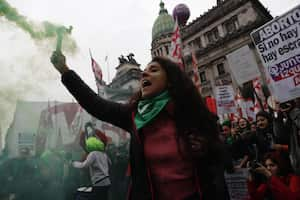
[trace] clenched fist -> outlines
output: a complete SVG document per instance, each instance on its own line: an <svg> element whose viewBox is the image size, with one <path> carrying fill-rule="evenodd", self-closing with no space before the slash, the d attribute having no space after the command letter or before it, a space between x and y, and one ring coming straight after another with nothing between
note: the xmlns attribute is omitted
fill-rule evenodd
<svg viewBox="0 0 300 200"><path fill-rule="evenodd" d="M68 67L66 64L66 60L65 56L62 53L58 51L54 51L52 55L50 61L51 59L51 62L58 71L62 74L70 69Z"/></svg>

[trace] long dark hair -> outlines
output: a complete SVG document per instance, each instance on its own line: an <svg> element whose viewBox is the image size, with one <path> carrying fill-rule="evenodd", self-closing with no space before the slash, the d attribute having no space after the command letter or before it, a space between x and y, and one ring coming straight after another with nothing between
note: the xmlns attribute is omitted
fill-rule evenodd
<svg viewBox="0 0 300 200"><path fill-rule="evenodd" d="M291 173L291 167L289 161L289 159L286 159L282 153L278 152L269 152L271 153L266 153L264 156L264 160L263 158L264 164L269 159L278 166L279 171L278 174L280 176L285 176Z"/></svg>
<svg viewBox="0 0 300 200"><path fill-rule="evenodd" d="M154 57L151 62L155 62L159 63L161 67L165 70L167 76L168 86L168 90L172 100L174 104L174 118L176 125L178 137L184 140L188 148L190 146L188 137L190 134L199 135L207 139L211 148L215 146L211 144L219 140L218 137L217 117L210 112L204 103L202 98L198 90L188 75L181 70L178 64L165 57ZM130 102L136 105L138 101L141 97L141 93L139 91Z"/></svg>

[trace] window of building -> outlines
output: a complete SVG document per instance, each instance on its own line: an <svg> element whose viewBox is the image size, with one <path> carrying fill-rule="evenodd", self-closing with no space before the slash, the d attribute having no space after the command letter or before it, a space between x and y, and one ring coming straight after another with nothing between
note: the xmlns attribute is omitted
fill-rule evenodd
<svg viewBox="0 0 300 200"><path fill-rule="evenodd" d="M210 43L214 42L218 40L220 36L219 35L218 29L216 28L215 28L210 31L206 33L207 38L209 43Z"/></svg>
<svg viewBox="0 0 300 200"><path fill-rule="evenodd" d="M169 55L169 48L166 44L165 48L166 52L166 55Z"/></svg>
<svg viewBox="0 0 300 200"><path fill-rule="evenodd" d="M200 79L201 83L206 82L207 81L205 71L204 71L200 72L199 76L200 74Z"/></svg>
<svg viewBox="0 0 300 200"><path fill-rule="evenodd" d="M194 40L194 44L197 48L201 48L202 46L201 42L201 38L199 37L198 37Z"/></svg>
<svg viewBox="0 0 300 200"><path fill-rule="evenodd" d="M226 73L224 65L224 63L221 63L217 64L217 66L218 76L223 75Z"/></svg>
<svg viewBox="0 0 300 200"><path fill-rule="evenodd" d="M224 27L225 27L227 33L232 33L236 31L238 27L238 21L236 16L234 17L233 17L228 20L224 23Z"/></svg>

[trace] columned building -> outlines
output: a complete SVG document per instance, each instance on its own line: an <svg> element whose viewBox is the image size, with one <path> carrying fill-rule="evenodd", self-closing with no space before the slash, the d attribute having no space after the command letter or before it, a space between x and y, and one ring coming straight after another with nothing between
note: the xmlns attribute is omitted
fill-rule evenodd
<svg viewBox="0 0 300 200"><path fill-rule="evenodd" d="M133 94L139 90L139 83L141 76L141 72L140 66L134 58L133 59L134 55L131 53L127 56L127 60L122 54L119 58L119 64L116 68L117 71L115 76L110 84L104 87L105 93L105 98L115 101L120 102L126 102Z"/></svg>
<svg viewBox="0 0 300 200"><path fill-rule="evenodd" d="M181 27L181 35L184 61L186 68L186 72L191 75L192 71L191 49L194 49L198 63L198 67L201 83L201 92L203 96L214 96L214 90L216 85L232 84L234 88L238 87L236 82L230 71L226 55L246 45L248 46L253 53L261 73L264 77L263 67L250 38L250 33L255 29L272 19L272 17L267 9L263 6L259 0L218 0L216 6L210 9L188 24ZM152 56L158 55L168 55L169 52L164 52L164 47L170 45L170 40L171 34L167 28L163 29L158 29L162 32L157 33L157 20L161 20L166 23L160 16L162 11L162 6L161 6L159 15L154 24L152 32L152 45L151 52ZM171 25L171 20L168 21Z"/></svg>

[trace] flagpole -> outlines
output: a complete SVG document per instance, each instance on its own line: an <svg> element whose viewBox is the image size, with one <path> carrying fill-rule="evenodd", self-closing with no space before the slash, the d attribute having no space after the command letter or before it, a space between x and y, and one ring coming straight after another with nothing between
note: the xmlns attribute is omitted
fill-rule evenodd
<svg viewBox="0 0 300 200"><path fill-rule="evenodd" d="M91 60L93 66L93 59L90 47L89 49L90 58ZM100 96L99 88L97 86L97 95ZM91 119L95 119L94 116L91 116ZM97 81L96 78L95 76L95 80Z"/></svg>
<svg viewBox="0 0 300 200"><path fill-rule="evenodd" d="M93 65L93 56L92 55L91 49L89 48L89 55L90 55L90 59L91 59L91 65ZM100 92L99 92L99 89L97 85L97 94L98 94L98 96L100 96ZM95 77L96 82L97 82L96 77ZM93 70L94 71L94 70ZM94 72L95 73L95 72ZM96 83L97 84L97 83Z"/></svg>
<svg viewBox="0 0 300 200"><path fill-rule="evenodd" d="M110 82L110 72L109 68L110 70L109 63L108 56L107 54L106 59L107 68L108 80L107 78L108 82L107 84L111 83Z"/></svg>
<svg viewBox="0 0 300 200"><path fill-rule="evenodd" d="M89 47L89 53L91 59L92 57L91 49Z"/></svg>

